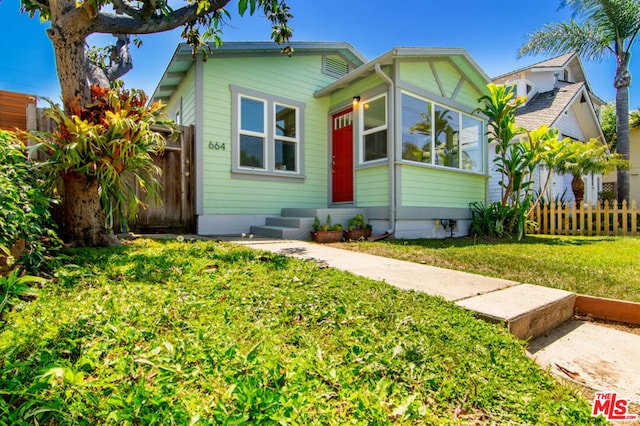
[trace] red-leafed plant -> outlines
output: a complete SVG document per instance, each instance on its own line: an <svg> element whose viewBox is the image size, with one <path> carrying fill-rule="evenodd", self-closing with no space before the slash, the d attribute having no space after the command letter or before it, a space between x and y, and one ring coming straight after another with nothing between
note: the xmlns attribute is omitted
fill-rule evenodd
<svg viewBox="0 0 640 426"><path fill-rule="evenodd" d="M68 114L59 106L52 103L46 114L57 123L58 129L49 133L40 133L31 136L37 142L32 149L44 151L49 157L44 166L47 171L54 190L62 184L63 207L61 222L62 235L65 240L88 246L117 244L112 229L115 213L123 223L134 216L144 201L137 196L136 185L146 191L147 199L157 202L159 185L156 177L160 172L152 157L162 151L165 143L163 136L153 129L154 125L169 124L161 119L161 103L148 104L144 92L108 89L91 86L91 102L82 107L75 108L72 114Z"/></svg>

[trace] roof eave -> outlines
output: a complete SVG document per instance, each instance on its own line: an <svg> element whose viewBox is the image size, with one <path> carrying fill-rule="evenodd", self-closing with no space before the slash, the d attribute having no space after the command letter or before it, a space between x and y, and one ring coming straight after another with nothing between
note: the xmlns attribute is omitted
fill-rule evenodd
<svg viewBox="0 0 640 426"><path fill-rule="evenodd" d="M313 96L317 98L329 95L335 91L348 86L352 81L365 76L374 71L376 64L385 65L389 65L397 58L420 57L463 56L473 67L480 76L484 79L487 84L492 80L479 65L470 55L466 49L460 48L415 48L397 47L383 54L358 68L327 86L315 92Z"/></svg>
<svg viewBox="0 0 640 426"><path fill-rule="evenodd" d="M368 62L367 59L349 43L345 42L292 42L291 45L294 49L300 52L308 51L313 52L334 52L341 55L355 66L359 67ZM217 48L211 44L211 49L217 54L242 53L269 54L281 51L281 46L273 42L267 41L257 41L255 42L228 42ZM159 99L166 99L171 95L164 95L163 92L171 92L170 88L176 85L166 85L167 78L174 70L176 62L187 60L191 62L195 61L191 47L185 43L180 43L177 47L150 99L154 100ZM182 74L186 73L186 70L181 70Z"/></svg>

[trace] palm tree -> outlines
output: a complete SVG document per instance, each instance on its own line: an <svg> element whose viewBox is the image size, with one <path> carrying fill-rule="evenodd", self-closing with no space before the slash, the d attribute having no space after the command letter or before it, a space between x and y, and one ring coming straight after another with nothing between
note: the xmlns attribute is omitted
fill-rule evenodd
<svg viewBox="0 0 640 426"><path fill-rule="evenodd" d="M579 22L572 18L569 22L551 23L528 35L525 43L519 51L519 55L543 53L560 54L574 51L587 60L599 60L612 53L617 63L614 81L616 92L617 140L617 151L624 159L629 160L629 87L631 83L631 75L629 71L631 48L640 30L640 0L562 0L561 7L568 6L572 8L574 17L580 20ZM629 178L627 170L618 170L618 200L629 199Z"/></svg>
<svg viewBox="0 0 640 426"><path fill-rule="evenodd" d="M556 164L554 168L561 173L570 173L572 177L571 187L576 203L581 203L584 199L584 182L582 179L583 175L592 174L605 174L613 172L615 170L629 170L629 162L623 159L619 153L612 153L608 145L596 139L592 139L588 142L572 141L566 145L568 155Z"/></svg>

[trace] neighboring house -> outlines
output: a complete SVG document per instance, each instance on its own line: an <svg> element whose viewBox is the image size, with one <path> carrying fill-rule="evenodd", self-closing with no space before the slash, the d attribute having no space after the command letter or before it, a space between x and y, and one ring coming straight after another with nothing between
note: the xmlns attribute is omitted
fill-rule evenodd
<svg viewBox="0 0 640 426"><path fill-rule="evenodd" d="M0 90L0 129L4 130L13 131L17 129L25 131L36 128L36 108L37 98L32 95L8 91Z"/></svg>
<svg viewBox="0 0 640 426"><path fill-rule="evenodd" d="M464 49L396 48L369 62L348 43L291 43L295 53L290 57L279 54L280 47L270 42L230 42L217 49L206 62L192 57L191 47L180 43L152 97L167 104L166 110L179 124L195 126L195 208L198 234L228 234L251 233L289 238L308 238L314 215L323 222L330 213L334 223L346 223L346 219L362 211L377 235L388 231L399 238L462 236L468 233L471 202L486 201L487 159L484 119L474 114L479 98L487 93L488 77ZM450 221L456 221L455 229L443 227Z"/></svg>
<svg viewBox="0 0 640 426"><path fill-rule="evenodd" d="M591 92L581 61L576 53L568 53L494 78L492 82L515 88L517 95L527 97L527 102L516 110L516 125L532 131L542 125L558 129L561 137L582 141L589 141L592 137L605 141L600 122L600 108L605 103ZM568 174L562 175L554 173L544 196L547 201L560 200L573 201L574 197L571 188L572 175ZM603 180L602 175L589 174L582 177L585 183L584 202L595 202L598 198L598 193L602 190ZM501 199L500 175L491 168L489 199L495 201ZM534 177L538 192L546 177L546 171L539 168ZM489 148L491 165L495 155L495 145Z"/></svg>
<svg viewBox="0 0 640 426"><path fill-rule="evenodd" d="M630 167L629 171L630 185L630 200L634 200L638 203L638 207L640 207L640 127L630 128Z"/></svg>

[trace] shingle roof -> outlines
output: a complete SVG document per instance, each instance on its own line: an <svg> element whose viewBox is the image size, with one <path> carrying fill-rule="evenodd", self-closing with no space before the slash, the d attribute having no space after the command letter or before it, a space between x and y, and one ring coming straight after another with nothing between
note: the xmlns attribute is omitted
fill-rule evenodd
<svg viewBox="0 0 640 426"><path fill-rule="evenodd" d="M569 52L569 53L555 57L529 66L529 68L551 68L562 67L566 65L576 54L575 52Z"/></svg>
<svg viewBox="0 0 640 426"><path fill-rule="evenodd" d="M523 71L534 68L557 68L565 66L576 54L574 51L569 53L565 54L533 64L501 75L492 78L494 81L510 75L517 74Z"/></svg>
<svg viewBox="0 0 640 426"><path fill-rule="evenodd" d="M542 125L552 126L558 118L585 85L584 81L579 83L568 84L548 92L538 93L524 106L516 110L516 125L524 128L528 130L532 130Z"/></svg>

